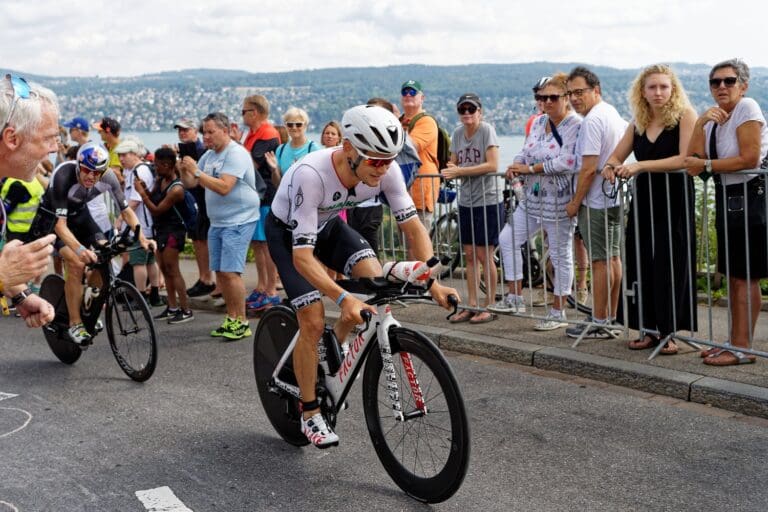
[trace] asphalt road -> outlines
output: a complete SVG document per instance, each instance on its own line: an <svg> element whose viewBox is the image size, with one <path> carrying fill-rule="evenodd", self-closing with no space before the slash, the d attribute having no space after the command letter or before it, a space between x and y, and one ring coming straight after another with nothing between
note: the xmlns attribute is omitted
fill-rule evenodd
<svg viewBox="0 0 768 512"><path fill-rule="evenodd" d="M463 390L471 420L472 459L469 473L460 491L448 502L430 507L411 500L392 483L378 461L370 443L361 410L360 387L351 392L350 408L339 420L340 447L324 451L289 446L277 437L263 414L253 380L251 342L222 343L206 335L222 318L201 311L194 322L178 326L160 325L160 357L156 374L145 384L132 383L117 367L104 333L73 367L60 364L49 350L39 330L28 330L12 317L0 320L0 511L180 511L429 510L445 511L688 510L768 510L768 491L763 483L768 459L768 422L690 403L535 369L455 354L448 354ZM176 503L175 508L160 509L158 503Z"/></svg>

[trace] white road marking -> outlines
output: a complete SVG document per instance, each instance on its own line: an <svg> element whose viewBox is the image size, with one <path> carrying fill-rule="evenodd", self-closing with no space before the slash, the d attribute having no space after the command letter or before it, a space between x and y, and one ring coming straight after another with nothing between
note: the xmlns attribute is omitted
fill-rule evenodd
<svg viewBox="0 0 768 512"><path fill-rule="evenodd" d="M5 399L13 398L17 396L16 394L0 392L0 401L1 401Z"/></svg>
<svg viewBox="0 0 768 512"><path fill-rule="evenodd" d="M194 512L187 507L179 500L168 486L164 486L153 489L136 491L135 494L149 512Z"/></svg>
<svg viewBox="0 0 768 512"><path fill-rule="evenodd" d="M22 413L27 416L27 417L23 424L19 427L6 433L0 434L0 439L11 435L25 428L30 422L32 418L32 414L25 410L16 408L0 407L0 410L18 411Z"/></svg>
<svg viewBox="0 0 768 512"><path fill-rule="evenodd" d="M2 505L6 506L13 512L19 512L19 509L17 508L12 504L5 501L0 500L0 505ZM0 510L4 510L4 508L0 508Z"/></svg>

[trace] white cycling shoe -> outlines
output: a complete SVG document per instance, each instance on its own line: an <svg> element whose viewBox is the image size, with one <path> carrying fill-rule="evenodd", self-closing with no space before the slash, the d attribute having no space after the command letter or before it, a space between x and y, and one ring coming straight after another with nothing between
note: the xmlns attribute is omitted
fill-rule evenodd
<svg viewBox="0 0 768 512"><path fill-rule="evenodd" d="M302 416L301 423L301 431L314 446L323 449L333 446L339 445L339 438L331 429L327 424L320 412L318 412L306 420Z"/></svg>

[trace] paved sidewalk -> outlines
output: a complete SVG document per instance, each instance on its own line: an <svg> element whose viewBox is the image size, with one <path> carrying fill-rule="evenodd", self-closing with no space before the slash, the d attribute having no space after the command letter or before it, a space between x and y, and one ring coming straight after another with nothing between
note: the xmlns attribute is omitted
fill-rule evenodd
<svg viewBox="0 0 768 512"><path fill-rule="evenodd" d="M448 323L445 319L448 313L431 304L410 304L395 311L398 320L424 332L445 349L570 374L699 403L707 404L744 414L768 418L768 359L759 358L755 364L717 368L702 364L697 350L678 341L680 354L672 356L660 355L649 361L650 350L632 352L626 348L627 340L636 337L633 331L614 340L583 340L576 349L572 347L574 340L565 336L565 329L546 332L533 331L534 319L502 315L495 321L478 325ZM713 309L711 324L715 340L723 340L727 329L727 309L717 307ZM756 331L755 349L768 352L768 314L762 312ZM188 286L193 285L197 277L194 260L183 260L181 267ZM710 324L706 308L699 307L699 337L706 337ZM254 287L256 274L252 262L246 269L245 281L248 291ZM208 298L193 300L193 306L202 309L215 309ZM338 309L333 302L326 300L328 316L334 317ZM568 314L570 320L582 319L583 315L571 309ZM545 308L528 308L536 315L545 315Z"/></svg>

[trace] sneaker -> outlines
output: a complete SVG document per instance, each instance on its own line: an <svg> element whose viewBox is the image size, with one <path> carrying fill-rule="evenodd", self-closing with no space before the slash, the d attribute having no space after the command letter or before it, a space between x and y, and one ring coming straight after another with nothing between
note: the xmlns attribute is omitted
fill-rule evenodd
<svg viewBox="0 0 768 512"><path fill-rule="evenodd" d="M212 302L212 306L215 307L222 307L226 305L226 302L223 297L216 297Z"/></svg>
<svg viewBox="0 0 768 512"><path fill-rule="evenodd" d="M167 319L172 317L179 311L181 311L177 308L172 310L170 307L166 307L163 312L153 317L155 319Z"/></svg>
<svg viewBox="0 0 768 512"><path fill-rule="evenodd" d="M567 327L566 317L564 312L562 312L558 315L555 315L550 311L546 318L541 320L534 326L534 330L541 331L548 331L557 329L563 327Z"/></svg>
<svg viewBox="0 0 768 512"><path fill-rule="evenodd" d="M503 314L508 313L526 313L526 308L523 297L508 294L505 298L490 305L486 308L490 311Z"/></svg>
<svg viewBox="0 0 768 512"><path fill-rule="evenodd" d="M193 320L194 316L192 310L189 309L185 310L179 309L178 311L174 312L172 316L168 319L167 323L173 325L187 322Z"/></svg>
<svg viewBox="0 0 768 512"><path fill-rule="evenodd" d="M266 295L262 292L256 289L254 289L249 296L245 299L246 304L263 300L264 296Z"/></svg>
<svg viewBox="0 0 768 512"><path fill-rule="evenodd" d="M616 337L616 327L609 323L598 325L590 324L594 321L592 317L587 317L584 324L580 324L569 327L566 330L566 336L573 338L577 338L581 337L583 332L585 332L583 339L610 339Z"/></svg>
<svg viewBox="0 0 768 512"><path fill-rule="evenodd" d="M266 309L279 304L281 300L278 295L273 296L269 296L262 294L259 300L253 301L248 301L246 304L247 309L255 310L258 311Z"/></svg>
<svg viewBox="0 0 768 512"><path fill-rule="evenodd" d="M70 327L68 330L68 336L72 342L78 345L83 346L91 344L92 337L85 328L83 324L79 323Z"/></svg>
<svg viewBox="0 0 768 512"><path fill-rule="evenodd" d="M216 330L211 331L210 335L213 337L223 337L225 331L229 329L230 323L237 321L226 316L223 322Z"/></svg>
<svg viewBox="0 0 768 512"><path fill-rule="evenodd" d="M206 284L198 280L194 285L187 290L187 295L190 297L198 297L210 294L215 288L215 284Z"/></svg>
<svg viewBox="0 0 768 512"><path fill-rule="evenodd" d="M236 341L252 335L248 322L235 319L229 323L227 328L223 331L222 336L228 340Z"/></svg>
<svg viewBox="0 0 768 512"><path fill-rule="evenodd" d="M578 304L586 305L588 301L589 297L589 293L588 289L578 289L576 295L576 299Z"/></svg>
<svg viewBox="0 0 768 512"><path fill-rule="evenodd" d="M553 304L554 300L554 295L550 292L542 290L539 290L534 297L531 305L534 307L541 307Z"/></svg>
<svg viewBox="0 0 768 512"><path fill-rule="evenodd" d="M331 429L327 424L320 411L305 421L302 415L301 424L301 431L313 445L321 449L326 448L339 445L339 438Z"/></svg>

